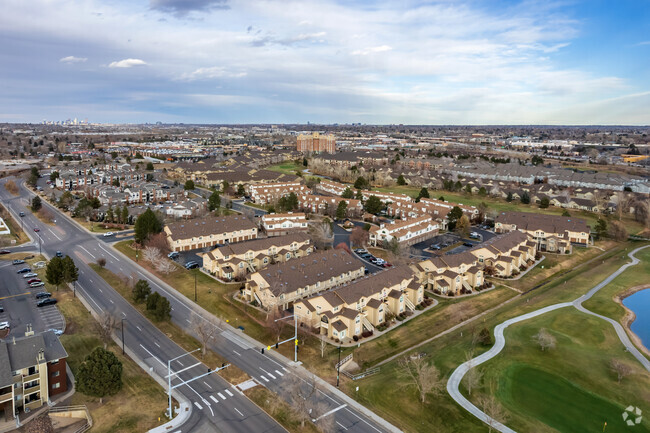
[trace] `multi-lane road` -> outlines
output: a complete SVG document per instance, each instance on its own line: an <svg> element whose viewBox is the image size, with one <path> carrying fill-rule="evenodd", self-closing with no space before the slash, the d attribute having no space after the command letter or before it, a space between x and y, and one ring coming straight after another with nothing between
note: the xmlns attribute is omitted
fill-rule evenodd
<svg viewBox="0 0 650 433"><path fill-rule="evenodd" d="M47 204L57 216L55 225L44 225L26 209L31 193L20 183L20 197L13 197L1 186L0 199L15 217L22 211L27 214L23 219L26 232L39 226L43 252L51 257L58 250L73 257L79 269L78 291L87 301L87 306L99 315L107 311L125 320L124 342L129 352L163 377L167 375L167 361L183 354L183 350L145 318L87 265L101 257L107 260L107 268L116 273L148 280L152 288L168 298L172 307L172 321L191 334L196 334L191 324L194 316L207 317L207 313L194 303L117 251L99 235L91 234ZM219 431L224 432L268 432L285 431L281 426L218 375L213 374L188 385L180 386L177 390L191 403L192 416L175 432ZM289 401L296 382L304 384L309 375L307 371L283 358L259 353L265 345L249 338L227 324L219 323L216 336L210 347L234 365L240 368L261 384ZM385 421L351 401L327 385L323 385L309 398L320 413L313 412L312 418L326 420L332 431L347 432L379 432L398 431ZM190 354L172 363L172 369L176 371L185 370L177 376L184 381L207 371L207 367ZM38 250L36 244L15 249L24 249ZM178 384L180 380L176 379L171 384Z"/></svg>

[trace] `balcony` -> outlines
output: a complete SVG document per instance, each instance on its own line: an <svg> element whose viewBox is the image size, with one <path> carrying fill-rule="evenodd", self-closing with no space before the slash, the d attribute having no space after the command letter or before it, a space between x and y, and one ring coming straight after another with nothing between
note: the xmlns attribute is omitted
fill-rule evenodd
<svg viewBox="0 0 650 433"><path fill-rule="evenodd" d="M39 372L37 372L33 374L28 376L23 376L22 380L23 382L24 383L29 382L34 380L38 380L40 377L40 376Z"/></svg>
<svg viewBox="0 0 650 433"><path fill-rule="evenodd" d="M40 389L40 384L35 384L28 387L25 387L23 391L23 395L27 395L32 394L36 392L39 392L41 388Z"/></svg>
<svg viewBox="0 0 650 433"><path fill-rule="evenodd" d="M25 403L24 405L24 409L34 410L40 408L43 404L40 398L36 400L29 403Z"/></svg>
<svg viewBox="0 0 650 433"><path fill-rule="evenodd" d="M10 392L4 394L0 394L0 403L11 400L13 398L13 394L10 390Z"/></svg>

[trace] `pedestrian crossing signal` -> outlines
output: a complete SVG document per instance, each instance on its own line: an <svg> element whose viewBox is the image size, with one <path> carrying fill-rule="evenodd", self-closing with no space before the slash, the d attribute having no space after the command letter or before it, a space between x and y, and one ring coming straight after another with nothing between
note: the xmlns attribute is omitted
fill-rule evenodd
<svg viewBox="0 0 650 433"><path fill-rule="evenodd" d="M297 338L295 341L295 345L298 346L299 341Z"/></svg>

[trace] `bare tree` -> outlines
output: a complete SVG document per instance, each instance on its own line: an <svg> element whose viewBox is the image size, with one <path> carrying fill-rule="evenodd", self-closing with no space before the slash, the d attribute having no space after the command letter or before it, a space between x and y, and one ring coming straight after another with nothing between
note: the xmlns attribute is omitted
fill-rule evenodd
<svg viewBox="0 0 650 433"><path fill-rule="evenodd" d="M633 369L627 364L620 360L616 359L612 359L609 364L610 369L617 375L618 383L620 384L623 378L631 374Z"/></svg>
<svg viewBox="0 0 650 433"><path fill-rule="evenodd" d="M415 386L418 392L421 403L426 403L426 394L438 395L443 387L443 381L437 368L432 364L427 363L425 358L419 356L412 359L405 357L399 360L398 363L401 369L400 373L406 380L406 386Z"/></svg>
<svg viewBox="0 0 650 433"><path fill-rule="evenodd" d="M156 269L160 272L166 275L171 273L177 270L176 266L173 262L169 260L163 259L157 264Z"/></svg>
<svg viewBox="0 0 650 433"><path fill-rule="evenodd" d="M315 411L318 407L311 398L318 392L318 384L314 375L309 376L306 380L301 380L298 376L291 375L288 386L290 398L290 405L301 423L301 427L304 428L306 421L317 418Z"/></svg>
<svg viewBox="0 0 650 433"><path fill-rule="evenodd" d="M113 331L117 328L118 321L117 317L108 311L104 311L100 316L98 322L98 332L100 337L104 344L104 349L106 349L108 344L111 340L112 335Z"/></svg>
<svg viewBox="0 0 650 433"><path fill-rule="evenodd" d="M469 369L465 375L464 378L465 383L469 396L471 396L472 390L480 387L481 382L483 374L473 363L473 351L471 351L466 354L467 361L469 362Z"/></svg>
<svg viewBox="0 0 650 433"><path fill-rule="evenodd" d="M104 268L106 265L106 259L103 257L101 257L97 259L97 264L100 268Z"/></svg>
<svg viewBox="0 0 650 433"><path fill-rule="evenodd" d="M364 247L367 245L369 238L369 232L360 227L356 226L352 231L350 235L350 242L354 245L360 247Z"/></svg>
<svg viewBox="0 0 650 433"><path fill-rule="evenodd" d="M209 343L214 339L218 332L217 326L210 320L202 317L195 313L193 313L191 317L190 324L191 328L195 331L202 346L201 355L203 359L206 354Z"/></svg>
<svg viewBox="0 0 650 433"><path fill-rule="evenodd" d="M313 239L315 247L318 249L323 249L331 247L334 239L334 235L331 226L328 222L314 223L310 228L310 233Z"/></svg>
<svg viewBox="0 0 650 433"><path fill-rule="evenodd" d="M146 242L146 247L151 247L156 248L163 254L167 254L170 250L166 235L162 232L157 234L151 235Z"/></svg>
<svg viewBox="0 0 650 433"><path fill-rule="evenodd" d="M155 266L156 265L161 261L162 257L162 255L159 249L155 247L151 247L149 246L144 248L143 253L143 258L150 263Z"/></svg>
<svg viewBox="0 0 650 433"><path fill-rule="evenodd" d="M505 423L508 418L508 414L495 397L493 393L488 393L490 394L482 395L478 400L478 404L482 411L491 418L487 422L490 433L496 427L497 423Z"/></svg>
<svg viewBox="0 0 650 433"><path fill-rule="evenodd" d="M628 235L627 229L623 223L619 221L612 221L609 225L608 234L611 238L619 242L625 241L627 239Z"/></svg>
<svg viewBox="0 0 650 433"><path fill-rule="evenodd" d="M276 341L279 341L286 324L285 320L280 320L283 316L283 315L278 308L273 308L273 310L267 315L266 326L271 332Z"/></svg>
<svg viewBox="0 0 650 433"><path fill-rule="evenodd" d="M532 337L535 342L539 345L542 351L553 349L556 347L556 341L555 337L551 334L544 328L540 328L537 334Z"/></svg>

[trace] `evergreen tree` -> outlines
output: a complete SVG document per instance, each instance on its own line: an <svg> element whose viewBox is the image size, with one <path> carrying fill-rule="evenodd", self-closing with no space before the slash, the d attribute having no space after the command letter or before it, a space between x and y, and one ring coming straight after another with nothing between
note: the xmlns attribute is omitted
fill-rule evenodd
<svg viewBox="0 0 650 433"><path fill-rule="evenodd" d="M513 200L513 196L512 192L508 192L506 200L508 202L512 202Z"/></svg>
<svg viewBox="0 0 650 433"><path fill-rule="evenodd" d="M110 204L107 210L105 218L107 222L112 223L113 223L114 219L114 214L112 206Z"/></svg>
<svg viewBox="0 0 650 433"><path fill-rule="evenodd" d="M357 189L364 189L368 188L369 184L367 178L366 180L363 176L359 176L356 180L354 184L354 187Z"/></svg>
<svg viewBox="0 0 650 433"><path fill-rule="evenodd" d="M529 204L530 202L530 197L528 193L528 192L525 191L522 195L520 199L521 203L524 204Z"/></svg>
<svg viewBox="0 0 650 433"><path fill-rule="evenodd" d="M419 199L424 198L430 198L430 196L427 188L426 187L422 187L418 195L418 197Z"/></svg>
<svg viewBox="0 0 650 433"><path fill-rule="evenodd" d="M46 280L50 285L55 285L58 291L58 285L64 282L64 273L63 262L62 258L55 256L48 263L46 269Z"/></svg>
<svg viewBox="0 0 650 433"><path fill-rule="evenodd" d="M67 284L77 282L79 274L78 273L78 269L75 264L73 259L69 256L66 255L61 261L62 273L62 282Z"/></svg>
<svg viewBox="0 0 650 433"><path fill-rule="evenodd" d="M346 201L345 200L341 200L338 205L337 208L336 213L336 217L339 221L340 220L346 217L347 213L347 210L348 206Z"/></svg>
<svg viewBox="0 0 650 433"><path fill-rule="evenodd" d="M245 195L246 195L246 193L245 188L243 184L239 184L237 190L237 194L240 198L241 197Z"/></svg>
<svg viewBox="0 0 650 433"><path fill-rule="evenodd" d="M122 388L122 365L118 358L111 352L100 347L97 347L90 353L79 367L76 376L76 384L78 391L90 396L100 397L100 404L104 396L114 395Z"/></svg>
<svg viewBox="0 0 650 433"><path fill-rule="evenodd" d="M123 224L127 224L128 223L129 213L128 209L126 205L124 205L121 211L121 220Z"/></svg>
<svg viewBox="0 0 650 433"><path fill-rule="evenodd" d="M453 231L456 226L457 221L463 216L463 212L461 208L457 206L454 206L451 211L447 214L448 224L448 229Z"/></svg>
<svg viewBox="0 0 650 433"><path fill-rule="evenodd" d="M146 166L146 170L148 171L152 171L154 170L154 166L152 162L148 162Z"/></svg>
<svg viewBox="0 0 650 433"><path fill-rule="evenodd" d="M548 208L550 204L550 201L548 197L543 197L540 201L539 207L543 209Z"/></svg>
<svg viewBox="0 0 650 433"><path fill-rule="evenodd" d="M145 280L140 279L136 284L133 290L132 295L133 299L136 303L140 303L145 301L151 293L151 289L148 282Z"/></svg>
<svg viewBox="0 0 650 433"><path fill-rule="evenodd" d="M191 190L195 189L195 185L193 181L190 179L189 179L185 182L184 186L184 190Z"/></svg>
<svg viewBox="0 0 650 433"><path fill-rule="evenodd" d="M350 187L346 187L346 188L341 195L341 197L346 199L350 199L354 197L354 194L351 188Z"/></svg>
<svg viewBox="0 0 650 433"><path fill-rule="evenodd" d="M171 306L168 300L157 292L154 292L146 298L146 308L150 313L154 320L158 321L169 320L171 317Z"/></svg>
<svg viewBox="0 0 650 433"><path fill-rule="evenodd" d="M605 238L608 232L607 221L603 219L598 219L598 220L595 225L594 230L597 238L600 239Z"/></svg>
<svg viewBox="0 0 650 433"><path fill-rule="evenodd" d="M364 205L365 210L370 213L375 215L379 213L383 207L381 201L377 196L373 195L371 195L366 201Z"/></svg>
<svg viewBox="0 0 650 433"><path fill-rule="evenodd" d="M208 209L211 211L218 210L221 205L221 199L219 194L217 191L213 191L208 200Z"/></svg>
<svg viewBox="0 0 650 433"><path fill-rule="evenodd" d="M401 173L398 177L397 181L397 185L402 186L406 185L407 183L403 175Z"/></svg>
<svg viewBox="0 0 650 433"><path fill-rule="evenodd" d="M41 209L42 205L42 202L40 197L38 196L36 196L32 199L31 204L31 210L34 212L36 212Z"/></svg>
<svg viewBox="0 0 650 433"><path fill-rule="evenodd" d="M162 230L162 224L154 212L149 208L136 219L134 230L134 238L137 243L142 244L151 236L149 235L160 233Z"/></svg>

